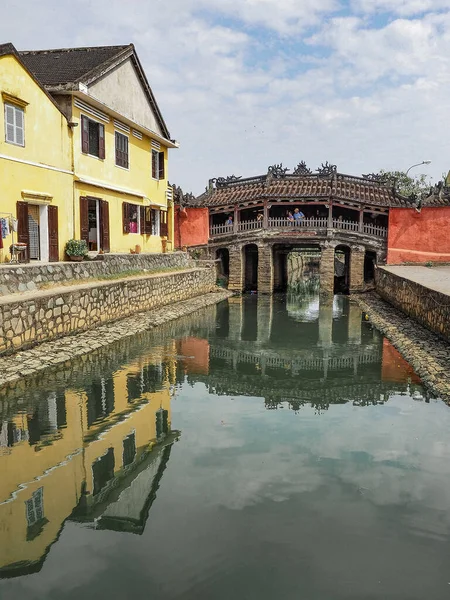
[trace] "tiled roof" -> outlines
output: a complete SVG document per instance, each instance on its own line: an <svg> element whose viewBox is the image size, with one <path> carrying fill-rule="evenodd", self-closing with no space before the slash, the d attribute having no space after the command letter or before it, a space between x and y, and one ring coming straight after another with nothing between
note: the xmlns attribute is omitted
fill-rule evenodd
<svg viewBox="0 0 450 600"><path fill-rule="evenodd" d="M119 55L126 50L132 49L133 45L123 45L119 46L91 47L78 48L57 49L34 51L20 51L19 55L30 70L44 86L59 86L81 81L99 68L105 68L110 62L114 62Z"/></svg>
<svg viewBox="0 0 450 600"><path fill-rule="evenodd" d="M337 174L327 177L318 175L298 176L287 175L281 178L272 178L265 176L235 181L210 189L193 201L192 205L213 207L226 206L251 201L274 200L301 200L305 201L312 200L332 199L350 201L362 204L382 207L410 205L408 199L399 197L394 192L392 186L375 182L369 179Z"/></svg>

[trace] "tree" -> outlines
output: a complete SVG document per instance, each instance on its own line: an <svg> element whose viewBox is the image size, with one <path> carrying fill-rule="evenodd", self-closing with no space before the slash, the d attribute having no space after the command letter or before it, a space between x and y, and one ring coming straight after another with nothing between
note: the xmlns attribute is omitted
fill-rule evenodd
<svg viewBox="0 0 450 600"><path fill-rule="evenodd" d="M395 181L395 187L398 193L404 196L410 196L413 194L419 197L425 192L428 192L431 186L431 181L428 175L422 174L415 177L411 177L402 171L389 171L381 170L378 175L385 177L387 181Z"/></svg>

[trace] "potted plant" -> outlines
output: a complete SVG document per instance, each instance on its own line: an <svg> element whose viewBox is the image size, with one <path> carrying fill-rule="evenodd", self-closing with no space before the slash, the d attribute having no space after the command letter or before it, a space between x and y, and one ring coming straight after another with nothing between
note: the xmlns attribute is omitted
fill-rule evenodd
<svg viewBox="0 0 450 600"><path fill-rule="evenodd" d="M85 256L87 255L88 251L87 243L83 240L78 240L72 239L67 242L65 247L65 251L70 260L75 261L82 261Z"/></svg>

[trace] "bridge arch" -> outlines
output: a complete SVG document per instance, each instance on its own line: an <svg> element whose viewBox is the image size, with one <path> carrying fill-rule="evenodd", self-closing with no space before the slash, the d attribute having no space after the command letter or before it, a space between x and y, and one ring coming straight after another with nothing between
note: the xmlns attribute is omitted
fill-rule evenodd
<svg viewBox="0 0 450 600"><path fill-rule="evenodd" d="M230 270L230 256L229 249L225 247L221 247L216 249L215 253L216 265L216 272L217 280L223 282L227 287L228 285Z"/></svg>

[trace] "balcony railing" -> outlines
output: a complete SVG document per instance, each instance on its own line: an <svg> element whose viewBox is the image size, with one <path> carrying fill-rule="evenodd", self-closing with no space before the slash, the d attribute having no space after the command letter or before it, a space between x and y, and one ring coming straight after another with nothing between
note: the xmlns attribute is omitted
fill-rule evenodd
<svg viewBox="0 0 450 600"><path fill-rule="evenodd" d="M312 230L323 229L328 229L328 219L325 217L290 220L285 217L270 217L268 220L268 229ZM342 220L333 218L332 223L332 228L345 231L365 234L383 239L387 238L387 227L384 227L365 223L361 224L357 221ZM243 232L263 229L263 220L238 221L236 228L236 232ZM235 232L235 225L212 225L210 228L210 236L230 235Z"/></svg>

